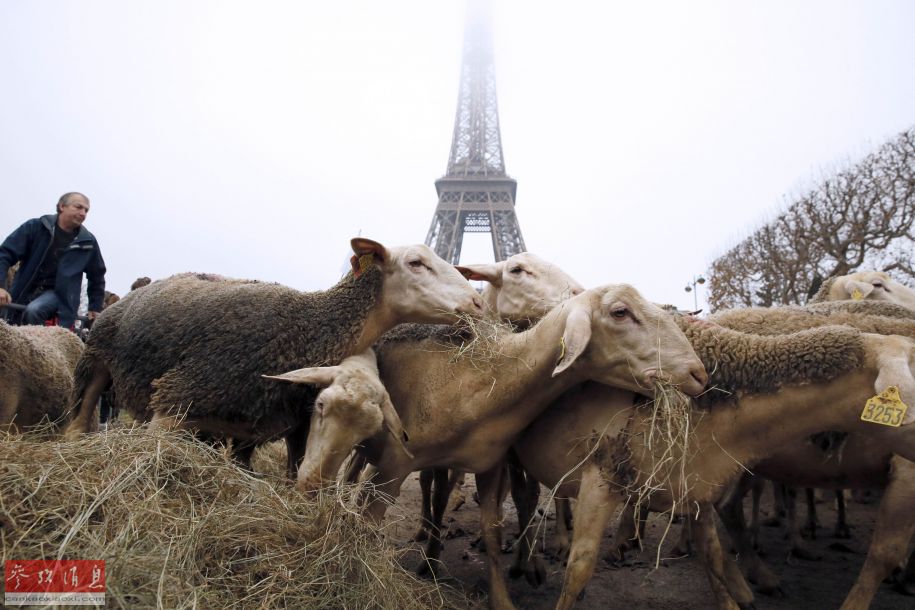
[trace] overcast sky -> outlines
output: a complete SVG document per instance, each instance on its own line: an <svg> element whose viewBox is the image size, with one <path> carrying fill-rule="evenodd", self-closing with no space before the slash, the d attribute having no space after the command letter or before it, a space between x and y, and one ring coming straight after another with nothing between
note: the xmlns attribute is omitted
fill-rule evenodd
<svg viewBox="0 0 915 610"><path fill-rule="evenodd" d="M108 289L123 295L137 276L161 277L188 270L275 281L305 290L328 288L339 278L351 237L361 234L390 245L423 242L437 202L433 181L445 173L451 142L461 58L464 2L456 0L337 0L333 2L156 0L0 1L0 238L31 217L52 212L59 194L76 189L91 197L92 209L86 224L98 237L108 268ZM516 211L528 249L560 265L587 286L623 281L633 283L650 299L691 308L694 299L683 288L711 262L825 174L871 150L915 122L915 2L899 1L636 2L497 0L494 7L495 61L506 172L518 181ZM488 234L465 239L463 263L492 261Z"/></svg>

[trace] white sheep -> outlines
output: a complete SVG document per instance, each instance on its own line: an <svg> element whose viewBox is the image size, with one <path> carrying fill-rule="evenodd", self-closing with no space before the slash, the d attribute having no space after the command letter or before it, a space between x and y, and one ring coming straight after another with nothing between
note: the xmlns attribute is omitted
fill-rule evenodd
<svg viewBox="0 0 915 610"><path fill-rule="evenodd" d="M886 273L875 271L864 271L841 276L828 278L822 285L816 295L810 299L810 303L851 299L852 300L862 300L866 299L889 302L904 306L911 309L915 309L915 291L908 287L898 282Z"/></svg>
<svg viewBox="0 0 915 610"><path fill-rule="evenodd" d="M452 350L442 348L443 342L462 341L437 332L389 337L376 347L382 379L410 437L411 459L399 447L376 437L367 441L361 451L374 467L379 495L396 497L402 482L411 471L432 467L451 468L476 473L481 497L487 497L488 487L502 470L502 459L516 436L562 392L588 379L636 391L651 392L652 379L666 378L692 395L701 392L707 376L671 317L627 286L606 286L589 290L558 305L529 330L517 334L504 331L488 340L484 358L455 358ZM380 520L387 505L375 495L366 510L369 516ZM497 519L496 500L482 504L481 523ZM498 545L488 539L487 546L494 550Z"/></svg>
<svg viewBox="0 0 915 610"><path fill-rule="evenodd" d="M867 399L895 384L907 403L915 399L915 341L901 337L866 334L844 327L825 327L787 336L763 337L742 334L698 321L684 329L712 376L711 383L728 391L731 398L724 398L694 419L689 459L684 470L688 505L700 513L697 542L719 604L730 608L734 602L751 603L752 595L738 571L722 557L713 524L708 518L730 481L776 448L797 441L826 426L875 436L897 451L915 457L915 415L907 412L898 430L860 421L861 409ZM593 571L597 549L605 527L616 506L627 500L627 490L638 484L640 473L653 472L657 452L667 448L662 441L650 450L640 439L649 424L644 411L634 408L632 394L590 383L587 389L558 401L527 429L515 446L523 465L546 485L558 485L558 494L578 498L575 513L575 530L559 608L570 608ZM679 471L675 470L669 487L655 490L650 499L652 509L669 511L672 491L680 487ZM588 458L593 443L578 443L592 436L594 430L603 431L595 440L607 445Z"/></svg>
<svg viewBox="0 0 915 610"><path fill-rule="evenodd" d="M308 367L265 378L297 384L310 384L325 388L315 398L304 459L299 469L299 483L303 488L314 489L333 481L344 460L358 443L385 430L407 455L409 451L403 443L408 439L388 394L379 378L374 350L369 349L361 353L345 358L338 366Z"/></svg>

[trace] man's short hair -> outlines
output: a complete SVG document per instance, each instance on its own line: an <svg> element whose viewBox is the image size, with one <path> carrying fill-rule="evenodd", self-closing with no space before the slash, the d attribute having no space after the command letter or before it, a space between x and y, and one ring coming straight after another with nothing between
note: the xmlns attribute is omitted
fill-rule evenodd
<svg viewBox="0 0 915 610"><path fill-rule="evenodd" d="M83 194L78 192L67 192L61 196L57 204L56 209L58 215L61 211L62 206L68 205L71 198L75 196L79 196L86 200L87 204L89 202L89 198Z"/></svg>
<svg viewBox="0 0 915 610"><path fill-rule="evenodd" d="M151 283L151 279L145 276L136 279L133 283L130 288L131 291L147 285Z"/></svg>

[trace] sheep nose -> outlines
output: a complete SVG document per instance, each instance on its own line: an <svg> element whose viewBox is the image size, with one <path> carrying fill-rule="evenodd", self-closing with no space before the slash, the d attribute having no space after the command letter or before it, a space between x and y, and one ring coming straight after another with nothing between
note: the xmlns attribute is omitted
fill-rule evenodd
<svg viewBox="0 0 915 610"><path fill-rule="evenodd" d="M693 379L700 384L703 388L707 385L709 378L707 373L704 367L701 364L698 368L694 368L690 373Z"/></svg>
<svg viewBox="0 0 915 610"><path fill-rule="evenodd" d="M571 293L572 296L576 296L581 294L586 290L582 287L574 287L576 288L572 288Z"/></svg>

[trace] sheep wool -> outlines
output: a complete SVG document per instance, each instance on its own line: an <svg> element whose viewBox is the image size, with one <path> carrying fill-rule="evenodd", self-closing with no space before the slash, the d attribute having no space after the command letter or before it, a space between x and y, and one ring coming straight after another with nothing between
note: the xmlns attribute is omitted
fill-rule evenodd
<svg viewBox="0 0 915 610"><path fill-rule="evenodd" d="M915 312L893 304L875 301L834 301L806 307L787 306L781 307L726 310L710 316L707 321L735 330L761 335L773 335L786 334L817 327L835 325L847 325L864 332L883 334L895 334L915 338Z"/></svg>
<svg viewBox="0 0 915 610"><path fill-rule="evenodd" d="M102 361L108 366L119 405L143 422L150 419L154 411L173 414L186 412L188 418L254 423L254 440L264 443L308 422L316 389L309 385L288 385L262 379L261 374L276 375L297 368L338 364L355 346L371 308L381 297L383 275L374 267L357 279L351 273L327 291L304 293L282 285L199 274L179 274L128 294L99 317L90 335L86 350L77 370L74 404L85 390L96 361Z"/></svg>
<svg viewBox="0 0 915 610"><path fill-rule="evenodd" d="M12 424L21 429L36 425L45 418L52 422L59 421L65 413L73 382L73 371L83 350L83 342L73 333L60 327L34 326L11 326L0 319L0 415L0 427Z"/></svg>
<svg viewBox="0 0 915 610"><path fill-rule="evenodd" d="M863 364L865 355L864 345L860 331L844 326L827 326L785 335L765 336L744 333L715 324L689 317L676 317L678 323L686 335L710 376L709 388L714 388L704 394L699 401L705 404L725 400L735 393L772 393L784 385L828 381Z"/></svg>

